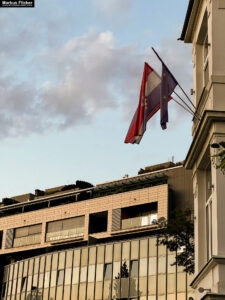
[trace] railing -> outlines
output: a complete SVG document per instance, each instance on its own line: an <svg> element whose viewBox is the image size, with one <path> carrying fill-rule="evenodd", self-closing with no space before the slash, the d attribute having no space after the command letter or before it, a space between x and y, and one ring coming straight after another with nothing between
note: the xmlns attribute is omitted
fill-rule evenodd
<svg viewBox="0 0 225 300"><path fill-rule="evenodd" d="M84 227L80 227L78 228L77 228L66 230L59 231L47 233L46 236L46 241L54 241L64 239L70 238L79 237L84 235Z"/></svg>
<svg viewBox="0 0 225 300"><path fill-rule="evenodd" d="M157 220L157 214L151 214L151 215L139 217L130 218L128 219L124 219L122 220L122 224L121 229L126 229L145 226L151 225L153 224L153 220Z"/></svg>
<svg viewBox="0 0 225 300"><path fill-rule="evenodd" d="M41 234L39 233L40 234L36 234L24 237L14 238L13 245L14 248L28 245L32 245L41 243Z"/></svg>

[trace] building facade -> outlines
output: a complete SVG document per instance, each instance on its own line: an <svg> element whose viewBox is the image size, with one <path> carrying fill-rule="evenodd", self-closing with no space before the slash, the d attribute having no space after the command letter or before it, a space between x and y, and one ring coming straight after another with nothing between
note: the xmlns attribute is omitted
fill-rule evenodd
<svg viewBox="0 0 225 300"><path fill-rule="evenodd" d="M1 273L1 299L8 300L42 299L56 300L63 299L67 300L138 299L185 300L193 296L193 291L190 286L193 276L186 274L181 267L172 264L175 260L176 253L169 252L166 247L157 244L157 236L158 228L153 221L161 217L168 219L170 211L177 207L185 207L192 208L193 202L193 197L191 185L191 172L184 169L181 164L168 163L140 169L139 175L93 186L80 181L75 185L63 186L43 191L36 190L35 194L22 195L3 200L0 210L1 245L0 253Z"/></svg>
<svg viewBox="0 0 225 300"><path fill-rule="evenodd" d="M194 71L194 103L199 120L196 117L193 122L193 140L185 162L185 167L193 172L194 209L195 213L195 246L196 251L195 256L195 278L192 284L196 291L196 298L201 299L205 298L210 299L225 299L225 220L224 215L225 207L224 194L225 176L220 170L215 167L215 160L211 158L215 152L209 145L225 141L225 103L224 99L225 89L225 36L224 32L225 26L225 0L190 0L182 33L181 40L187 43L193 43L192 56Z"/></svg>

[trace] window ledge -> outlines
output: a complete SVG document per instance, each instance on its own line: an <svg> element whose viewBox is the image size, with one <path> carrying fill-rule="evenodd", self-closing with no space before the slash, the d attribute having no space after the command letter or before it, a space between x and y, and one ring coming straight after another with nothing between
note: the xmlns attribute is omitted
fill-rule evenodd
<svg viewBox="0 0 225 300"><path fill-rule="evenodd" d="M84 236L83 235L78 237L73 238L69 238L63 239L52 241L46 242L49 243L53 245L58 244L62 244L70 242L78 242L82 240L84 240Z"/></svg>
<svg viewBox="0 0 225 300"><path fill-rule="evenodd" d="M149 231L153 230L158 229L158 225L148 225L146 226L136 227L127 229L123 229L111 232L111 235L117 235L131 233L140 232Z"/></svg>

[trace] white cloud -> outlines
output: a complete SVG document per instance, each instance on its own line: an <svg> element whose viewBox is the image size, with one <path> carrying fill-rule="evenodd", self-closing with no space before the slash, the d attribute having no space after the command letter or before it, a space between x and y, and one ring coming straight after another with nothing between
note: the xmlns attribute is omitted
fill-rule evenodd
<svg viewBox="0 0 225 300"><path fill-rule="evenodd" d="M112 31L99 32L101 33L92 32L70 39L61 46L56 43L49 42L43 47L38 46L40 51L36 50L28 63L24 63L21 73L21 78L12 72L8 74L6 70L10 70L14 60L10 58L14 50L10 50L13 42L13 36L9 38L10 42L7 46L6 32L1 43L2 47L0 55L0 65L4 66L5 75L0 76L0 137L26 135L31 133L54 129L62 129L81 124L88 124L96 117L99 112L105 109L123 109L126 120L129 122L137 106L142 73L145 59L154 67L159 65L156 58L148 48L144 54L136 45L118 46ZM190 59L191 55L190 50L187 46L171 38L163 41L159 48L160 53L176 77L188 90L192 85L192 69ZM37 37L32 41L31 32L27 31L23 42L22 37L23 28L20 28L17 47L19 52L25 51L25 55L29 55L29 51L35 43ZM26 49L22 43L30 38L30 48ZM175 112L179 112L179 108L175 108Z"/></svg>
<svg viewBox="0 0 225 300"><path fill-rule="evenodd" d="M100 10L103 14L107 14L107 16L112 15L113 15L116 13L121 12L126 13L130 11L133 5L134 0L90 0L92 1L92 5L94 5L96 9Z"/></svg>

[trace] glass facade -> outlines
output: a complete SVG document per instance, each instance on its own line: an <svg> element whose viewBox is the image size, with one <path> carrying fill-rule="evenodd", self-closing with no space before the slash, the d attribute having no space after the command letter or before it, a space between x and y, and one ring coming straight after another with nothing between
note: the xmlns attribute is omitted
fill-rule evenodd
<svg viewBox="0 0 225 300"><path fill-rule="evenodd" d="M113 299L154 300L158 299L163 300L184 300L195 296L189 285L193 277L183 272L182 268L170 265L174 260L175 254L168 252L164 246L157 246L157 240L154 236L148 238L131 240L79 248L56 252L32 258L9 265L5 267L1 300L23 300L27 299L46 300L109 300Z"/></svg>

